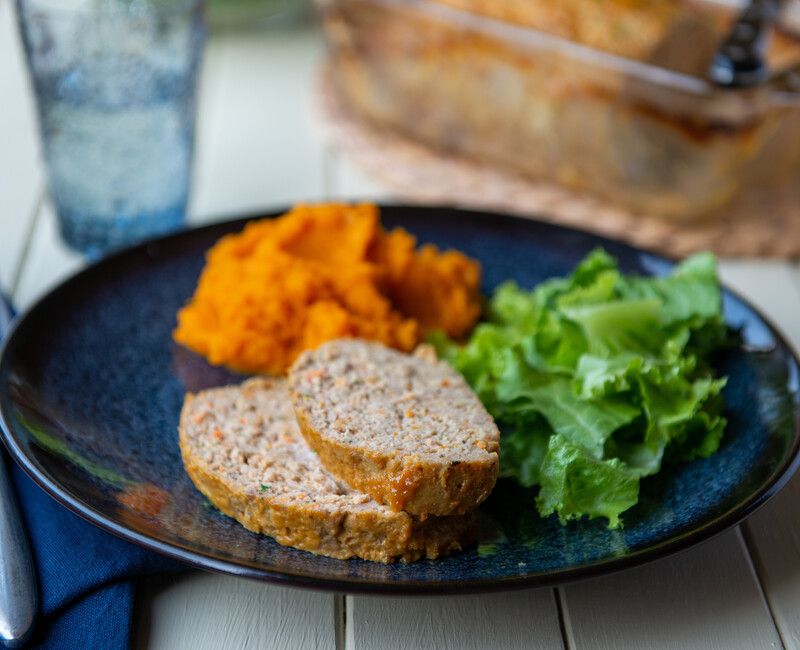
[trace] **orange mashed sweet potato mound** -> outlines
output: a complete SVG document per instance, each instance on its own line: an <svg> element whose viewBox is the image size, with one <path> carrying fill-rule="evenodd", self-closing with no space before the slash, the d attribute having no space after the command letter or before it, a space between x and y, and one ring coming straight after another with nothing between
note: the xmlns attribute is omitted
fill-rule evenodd
<svg viewBox="0 0 800 650"><path fill-rule="evenodd" d="M374 340L404 351L412 350L428 329L440 329L458 339L469 333L480 314L480 265L457 251L441 251L429 244L416 249L416 238L400 228L388 232L381 227L378 208L372 205L300 205L278 218L250 222L242 232L223 237L207 252L207 262L191 301L179 311L174 340L207 358L213 365L224 365L243 372L283 374L300 353L333 338L358 337Z"/></svg>

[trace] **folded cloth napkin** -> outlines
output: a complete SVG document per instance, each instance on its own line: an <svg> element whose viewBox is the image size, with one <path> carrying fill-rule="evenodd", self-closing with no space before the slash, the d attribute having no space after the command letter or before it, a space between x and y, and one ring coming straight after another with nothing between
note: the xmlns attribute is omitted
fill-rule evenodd
<svg viewBox="0 0 800 650"><path fill-rule="evenodd" d="M107 533L78 517L57 503L28 478L26 474L8 458L0 444L0 462L7 462L29 536L37 572L40 610L31 646L50 649L121 649L130 647L135 580L137 576L183 569L184 565L131 544ZM4 297L0 296L0 339L6 334L13 311Z"/></svg>

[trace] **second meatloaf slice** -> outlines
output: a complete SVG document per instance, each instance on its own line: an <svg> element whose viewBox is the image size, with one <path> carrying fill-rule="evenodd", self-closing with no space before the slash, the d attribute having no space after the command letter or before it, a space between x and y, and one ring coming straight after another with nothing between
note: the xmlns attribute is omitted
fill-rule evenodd
<svg viewBox="0 0 800 650"><path fill-rule="evenodd" d="M460 375L449 365L430 356L404 354L375 343L353 339L332 341L302 355L290 370L290 385L294 407L303 434L328 471L396 511L404 510L417 516L467 513L484 500L494 487L498 473L499 432L492 418Z"/></svg>

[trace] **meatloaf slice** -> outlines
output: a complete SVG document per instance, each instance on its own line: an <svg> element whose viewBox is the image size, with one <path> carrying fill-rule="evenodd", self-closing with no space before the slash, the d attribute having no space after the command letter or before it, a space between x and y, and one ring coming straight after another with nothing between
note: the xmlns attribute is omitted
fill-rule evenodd
<svg viewBox="0 0 800 650"><path fill-rule="evenodd" d="M474 515L428 518L423 522L404 512L395 512L339 481L326 471L301 436L290 404L286 381L261 378L248 381L241 385L207 390L186 397L179 425L180 446L186 470L196 486L216 507L252 531L270 536L281 544L340 559L355 557L390 563L397 559L412 561L422 557L435 558L461 548L474 538Z"/></svg>
<svg viewBox="0 0 800 650"><path fill-rule="evenodd" d="M300 356L290 371L289 379L294 409L304 436L327 470L353 487L397 511L403 510L418 516L463 514L473 509L486 498L494 487L498 473L499 432L492 418L460 375L447 363L437 360L433 354L404 354L377 344L355 339L343 339L329 342Z"/></svg>

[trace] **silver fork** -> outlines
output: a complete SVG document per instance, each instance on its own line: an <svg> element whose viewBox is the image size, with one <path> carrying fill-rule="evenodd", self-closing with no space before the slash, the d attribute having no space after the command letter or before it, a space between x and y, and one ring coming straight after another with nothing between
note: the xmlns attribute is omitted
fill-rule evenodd
<svg viewBox="0 0 800 650"><path fill-rule="evenodd" d="M34 566L27 538L11 487L3 457L0 455L0 645L11 648L21 647L29 637L34 624L38 606L38 601ZM0 340L6 334L11 319L11 315L4 300L0 297ZM0 443L0 454L3 447Z"/></svg>

